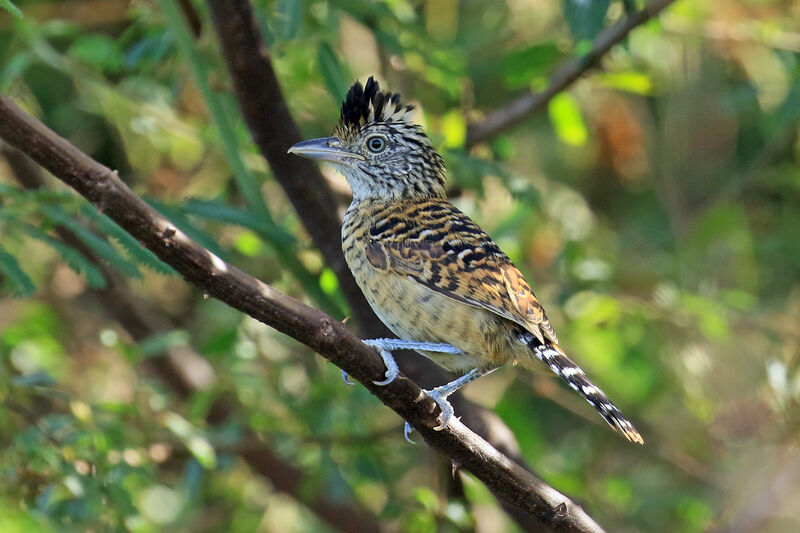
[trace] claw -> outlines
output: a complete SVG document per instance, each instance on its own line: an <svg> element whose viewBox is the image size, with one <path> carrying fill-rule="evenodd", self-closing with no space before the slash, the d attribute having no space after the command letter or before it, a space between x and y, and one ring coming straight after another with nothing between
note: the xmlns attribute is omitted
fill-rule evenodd
<svg viewBox="0 0 800 533"><path fill-rule="evenodd" d="M399 368L392 355L388 350L381 348L377 348L382 358L387 369L385 375L386 379L379 381L374 381L372 382L379 386L385 386L392 382L399 374Z"/></svg>
<svg viewBox="0 0 800 533"><path fill-rule="evenodd" d="M343 381L348 385L352 385L351 386L355 385L355 383L351 382L346 371L342 370L341 372Z"/></svg>
<svg viewBox="0 0 800 533"><path fill-rule="evenodd" d="M413 427L410 424L410 423L406 421L404 425L404 437L406 441L412 444L415 444L415 440L414 442L410 437L410 435L413 431Z"/></svg>
<svg viewBox="0 0 800 533"><path fill-rule="evenodd" d="M391 383L396 378L397 374L398 373L396 373L392 375L391 376L389 371L386 372L387 378L384 380L379 381L375 380L373 382L374 384L380 386L385 386Z"/></svg>
<svg viewBox="0 0 800 533"><path fill-rule="evenodd" d="M436 431L442 431L449 425L454 413L454 409L447 399L447 395L438 390L438 388L424 391L429 397L437 403L441 411L441 424L433 428Z"/></svg>

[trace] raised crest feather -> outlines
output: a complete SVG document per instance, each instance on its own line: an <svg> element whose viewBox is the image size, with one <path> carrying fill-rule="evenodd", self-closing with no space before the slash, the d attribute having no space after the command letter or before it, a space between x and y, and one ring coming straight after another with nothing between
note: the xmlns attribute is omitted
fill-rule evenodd
<svg viewBox="0 0 800 533"><path fill-rule="evenodd" d="M375 122L406 122L410 120L409 114L413 109L413 105L402 105L399 94L381 90L378 82L371 75L363 87L358 80L351 86L341 107L340 125L349 129L359 129L367 124Z"/></svg>

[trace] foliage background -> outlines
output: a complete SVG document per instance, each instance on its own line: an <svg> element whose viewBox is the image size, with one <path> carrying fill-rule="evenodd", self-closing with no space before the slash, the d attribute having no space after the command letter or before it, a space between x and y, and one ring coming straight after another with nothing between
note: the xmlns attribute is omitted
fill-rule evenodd
<svg viewBox="0 0 800 533"><path fill-rule="evenodd" d="M515 433L525 459L547 482L576 499L609 531L790 531L800 528L800 452L798 445L800 382L800 172L798 168L800 4L775 0L681 1L641 27L603 59L602 69L584 77L521 125L467 148L466 128L528 88L541 89L557 66L586 51L594 34L640 4L634 1L424 1L256 0L254 4L287 102L307 137L327 135L338 118L338 103L351 80L373 74L419 106L418 118L447 159L452 200L490 233L532 281L566 347L641 429L648 444L642 449L624 444L579 398L558 383L507 368L466 388L464 395L496 412ZM361 387L345 387L337 370L292 341L191 289L78 197L51 180L43 191L25 191L11 165L0 160L0 356L0 524L4 531L319 531L329 528L307 507L254 474L239 456L249 447L266 445L306 474L301 492L364 507L390 529L408 531L513 531L516 527L479 483L463 473L452 481L449 465L423 445L409 446L401 439L401 422ZM139 193L204 245L261 279L342 319L348 312L337 286L254 147L240 118L203 2L103 0L0 2L20 9L24 17L0 13L0 89L93 157L113 168ZM109 312L103 272L86 258L92 253L125 279L156 333L138 341ZM153 376L152 358L167 351L187 358L201 389L181 399ZM209 407L221 396L235 401L233 415L220 425L207 424ZM348 191L340 176L327 173L344 207ZM70 228L79 242L65 243L55 226ZM198 16L198 34L184 23L185 10ZM258 443L241 437L247 427L260 437Z"/></svg>

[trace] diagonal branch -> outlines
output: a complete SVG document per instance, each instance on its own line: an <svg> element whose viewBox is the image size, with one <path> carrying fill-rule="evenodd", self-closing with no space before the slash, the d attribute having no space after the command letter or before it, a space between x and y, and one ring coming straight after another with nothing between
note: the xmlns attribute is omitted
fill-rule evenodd
<svg viewBox="0 0 800 533"><path fill-rule="evenodd" d="M187 237L167 219L130 191L115 172L95 161L16 106L10 98L0 95L0 138L19 149L86 198L165 262L204 292L309 346L359 381L375 396L414 426L431 447L448 456L455 465L472 473L487 485L499 499L527 513L530 521L544 531L599 532L601 528L577 505L503 455L455 419L445 431L434 431L437 415L434 402L413 382L402 376L388 386L378 387L372 380L382 379L385 370L381 359L376 352L362 343L339 322L322 312L285 295L228 264Z"/></svg>
<svg viewBox="0 0 800 533"><path fill-rule="evenodd" d="M570 60L555 72L551 78L549 86L542 92L536 93L528 91L501 108L492 112L481 121L468 127L466 146L473 146L520 122L526 117L544 108L553 97L577 80L587 71L598 63L601 58L615 45L624 39L633 29L654 17L675 0L652 0L642 9L601 32L594 40L592 49L581 57Z"/></svg>

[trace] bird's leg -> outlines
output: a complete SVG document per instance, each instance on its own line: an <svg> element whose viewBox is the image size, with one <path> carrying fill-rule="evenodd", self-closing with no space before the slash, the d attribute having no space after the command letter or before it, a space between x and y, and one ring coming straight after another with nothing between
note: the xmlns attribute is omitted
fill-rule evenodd
<svg viewBox="0 0 800 533"><path fill-rule="evenodd" d="M442 413L442 423L433 429L439 432L447 427L453 415L454 411L447 398L460 388L471 382L496 370L500 366L487 366L473 369L466 374L444 385L436 387L432 389L422 391L435 401L440 408Z"/></svg>
<svg viewBox="0 0 800 533"><path fill-rule="evenodd" d="M387 379L380 381L374 381L376 385L383 386L387 385L393 381L399 373L399 368L391 353L392 350L402 349L421 350L435 352L457 354L462 351L450 344L440 343L423 342L384 338L382 339L371 339L362 341L363 343L376 349L381 356L387 369L385 375ZM346 374L343 375L346 383L348 382Z"/></svg>

